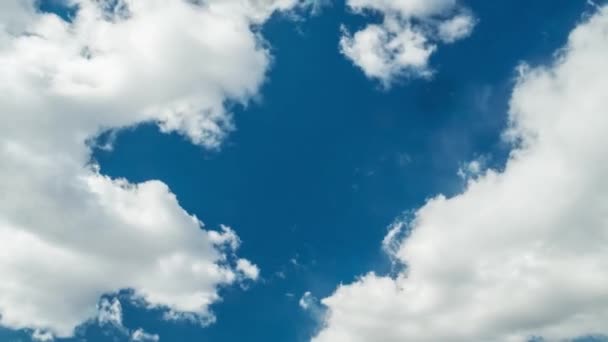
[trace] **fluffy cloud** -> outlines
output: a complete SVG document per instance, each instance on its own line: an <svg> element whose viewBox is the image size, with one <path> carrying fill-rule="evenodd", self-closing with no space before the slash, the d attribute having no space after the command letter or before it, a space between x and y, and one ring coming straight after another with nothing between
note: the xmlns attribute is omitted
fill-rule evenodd
<svg viewBox="0 0 608 342"><path fill-rule="evenodd" d="M141 328L134 331L131 336L132 341L136 341L136 342L140 341L157 342L161 339L160 338L159 335L155 334L150 334L146 332L142 329Z"/></svg>
<svg viewBox="0 0 608 342"><path fill-rule="evenodd" d="M33 5L30 1L10 0L5 0L0 3L0 27L3 31L14 32L23 29L23 25L27 23L33 17Z"/></svg>
<svg viewBox="0 0 608 342"><path fill-rule="evenodd" d="M437 196L416 211L411 221L394 225L383 246L399 261L408 266L394 278L368 274L352 284L340 286L333 295L322 300L329 310L325 320L325 328L314 338L313 342L414 341L525 341L534 336L543 336L548 341L560 341L591 333L608 334L608 183L605 178L608 173L608 96L608 8L604 8L570 33L567 44L551 66L522 69L510 102L510 126L505 135L515 146L503 172L488 170L469 179L466 191L452 198Z"/></svg>
<svg viewBox="0 0 608 342"><path fill-rule="evenodd" d="M258 267L249 261L245 259L239 259L238 261L237 259L236 269L249 278L249 279L256 280L258 279L260 271Z"/></svg>
<svg viewBox="0 0 608 342"><path fill-rule="evenodd" d="M305 310L308 310L315 305L316 300L312 294L312 293L308 291L304 293L304 294L301 298L298 303L301 308Z"/></svg>
<svg viewBox="0 0 608 342"><path fill-rule="evenodd" d="M470 15L466 14L461 14L449 19L444 21L440 23L437 29L439 38L446 43L451 43L466 37L471 34L475 25L475 21Z"/></svg>
<svg viewBox="0 0 608 342"><path fill-rule="evenodd" d="M123 325L123 316L122 305L118 298L107 299L103 297L98 306L98 311L97 322L100 327L111 327L107 330L113 330L120 335L127 337L132 341L143 341L156 342L160 340L159 335L148 333L141 328L131 331Z"/></svg>
<svg viewBox="0 0 608 342"><path fill-rule="evenodd" d="M451 43L470 35L475 25L475 20L469 12L458 7L455 0L347 0L347 6L356 13L364 14L368 12L380 13L383 17L383 22L379 24L371 24L353 34L344 28L340 43L341 52L363 71L368 77L380 80L387 88L397 77L428 77L432 75L432 70L429 65L429 59L436 50L438 42Z"/></svg>
<svg viewBox="0 0 608 342"><path fill-rule="evenodd" d="M91 157L91 145L97 135L106 130L133 126L143 122L155 122L165 131L178 131L194 143L207 148L217 148L232 127L231 118L224 105L227 101L245 103L258 92L271 59L260 34L253 29L266 21L273 12L300 6L295 0L219 0L197 1L175 0L69 0L68 5L78 9L69 22L53 14L37 11L33 0L8 0L0 3L0 247L0 324L11 329L27 328L60 336L71 336L76 325L95 316L97 302L102 294L129 288L144 305L166 308L172 317L193 317L204 322L213 320L207 306L218 299L217 288L254 275L254 264L238 268L233 254L238 245L236 234L225 226L222 231L203 230L200 219L185 212L165 184L156 180L135 184L101 175Z"/></svg>
<svg viewBox="0 0 608 342"><path fill-rule="evenodd" d="M120 302L116 297L111 300L107 298L103 298L100 302L98 306L98 314L97 318L99 325L113 325L122 329L123 325L122 320L123 322L122 306Z"/></svg>
<svg viewBox="0 0 608 342"><path fill-rule="evenodd" d="M35 330L34 332L33 330L32 337L31 335L33 341L37 341L44 342L53 341L54 339L53 334L49 332L44 332L39 330Z"/></svg>

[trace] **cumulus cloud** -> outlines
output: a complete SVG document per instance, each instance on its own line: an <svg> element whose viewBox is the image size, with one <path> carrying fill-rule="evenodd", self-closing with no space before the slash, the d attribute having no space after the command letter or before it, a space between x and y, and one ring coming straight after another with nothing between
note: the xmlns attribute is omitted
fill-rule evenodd
<svg viewBox="0 0 608 342"><path fill-rule="evenodd" d="M160 341L160 336L156 334L151 334L140 328L133 330L123 325L123 311L121 301L116 297L112 298L108 297L102 297L97 306L97 315L95 320L91 320L84 323L89 327L94 325L102 329L107 336L112 336L115 340L118 338L122 340L139 341ZM31 338L35 341L51 341L55 340L54 334L50 331L37 330L32 331Z"/></svg>
<svg viewBox="0 0 608 342"><path fill-rule="evenodd" d="M482 174L486 167L488 161L486 156L481 156L467 163L462 164L457 172L458 176L465 180L476 177Z"/></svg>
<svg viewBox="0 0 608 342"><path fill-rule="evenodd" d="M101 327L109 327L121 335L126 337L133 341L149 341L156 342L160 340L159 335L147 333L146 331L141 328L136 329L132 331L123 325L123 317L122 304L118 298L102 298L98 306L97 324Z"/></svg>
<svg viewBox="0 0 608 342"><path fill-rule="evenodd" d="M438 33L439 37L443 42L447 43L451 43L469 36L472 32L475 25L475 21L471 15L467 14L461 14L449 19L444 21L439 24L438 29Z"/></svg>
<svg viewBox="0 0 608 342"><path fill-rule="evenodd" d="M510 101L510 125L505 135L515 145L504 171L484 170L469 180L464 193L451 198L436 196L413 214L413 220L394 226L385 245L407 267L394 277L380 276L370 273L352 284L340 286L333 295L322 301L328 308L323 330L313 338L313 342L414 341L526 341L534 336L542 336L548 341L562 341L587 334L608 334L608 199L608 150L608 98L605 93L608 86L608 7L603 8L571 32L567 44L550 66L523 67ZM402 229L410 229L397 247L391 241Z"/></svg>
<svg viewBox="0 0 608 342"><path fill-rule="evenodd" d="M236 269L239 271L248 278L253 280L257 280L259 276L260 271L258 267L250 262L249 260L243 259L239 259L238 261L237 259Z"/></svg>
<svg viewBox="0 0 608 342"><path fill-rule="evenodd" d="M110 324L122 328L123 324L122 323L122 306L120 302L116 297L111 300L104 298L100 302L98 306L98 315L97 319L99 324L102 325Z"/></svg>
<svg viewBox="0 0 608 342"><path fill-rule="evenodd" d="M32 334L32 340L36 341L45 342L52 341L55 339L54 338L53 334L47 331L48 332L44 332L39 330L35 330Z"/></svg>
<svg viewBox="0 0 608 342"><path fill-rule="evenodd" d="M134 331L131 336L131 340L137 342L143 341L154 342L158 342L160 339L159 335L155 334L151 334L146 332L142 329L141 328Z"/></svg>
<svg viewBox="0 0 608 342"><path fill-rule="evenodd" d="M0 2L0 254L0 325L16 329L26 328L62 337L73 335L75 326L96 316L96 302L105 293L128 289L146 306L167 309L173 317L189 317L205 322L213 321L208 306L218 300L217 288L254 275L254 264L238 268L234 254L239 242L234 231L226 227L219 231L204 230L201 221L181 208L176 197L163 182L153 180L137 184L103 176L91 158L91 142L103 131L133 126L143 122L156 122L165 132L176 131L202 147L216 149L233 126L226 102L245 103L258 92L271 60L266 44L257 29L275 12L302 6L294 0L219 0L197 1L175 0L70 0L66 3L77 10L69 22L53 14L37 11L34 0L9 0Z"/></svg>
<svg viewBox="0 0 608 342"><path fill-rule="evenodd" d="M305 310L307 310L313 306L314 306L316 300L312 294L312 293L308 291L304 293L304 294L301 298L298 303L301 308Z"/></svg>
<svg viewBox="0 0 608 342"><path fill-rule="evenodd" d="M455 0L347 0L347 6L353 11L360 14L377 13L384 17L381 24L370 24L353 34L348 29L343 27L343 34L340 41L340 51L356 65L361 68L368 77L380 80L388 88L398 77L428 77L432 75L433 71L429 64L430 57L436 50L440 42L451 43L464 38L470 35L475 25L475 19L467 10L460 8Z"/></svg>

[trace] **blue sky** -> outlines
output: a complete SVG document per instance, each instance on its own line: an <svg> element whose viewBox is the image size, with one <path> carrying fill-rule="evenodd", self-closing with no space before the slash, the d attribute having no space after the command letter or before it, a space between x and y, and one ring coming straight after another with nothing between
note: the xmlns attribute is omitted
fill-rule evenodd
<svg viewBox="0 0 608 342"><path fill-rule="evenodd" d="M145 123L117 131L112 150L94 149L91 158L99 164L101 174L135 183L159 179L175 194L183 210L203 220L206 229L218 229L223 223L233 228L242 241L237 256L253 261L261 271L259 280L219 287L221 300L210 306L218 321L206 327L194 322L164 320L161 310L150 310L130 302L124 292L121 297L124 326L133 329L140 327L164 341L252 341L305 342L320 330L323 318L297 304L307 290L317 299L331 296L339 284L349 284L371 271L383 276L399 274L380 245L392 221L405 219L438 193L450 197L465 191L466 182L457 172L469 161L481 158L487 168L503 170L512 147L500 137L507 126L508 106L517 76L516 67L524 61L533 67L552 64L555 52L567 43L569 32L594 12L596 7L582 0L495 1L469 0L461 2L473 13L478 23L470 36L452 44L440 46L429 61L435 72L430 79L402 76L388 88L367 76L338 50L341 24L355 30L376 19L352 13L343 1L334 1L316 14L303 13L298 19L277 12L260 28L273 57L263 85L247 105L227 101L227 106L234 115L234 130L227 135L220 147L210 149L192 144L178 132L162 133L155 124ZM110 326L100 327L95 322L83 325L73 338L58 338L57 341L130 341L130 337ZM6 329L0 330L0 341L29 341L30 331ZM43 1L41 9L66 16L65 7ZM99 140L110 139L106 133Z"/></svg>

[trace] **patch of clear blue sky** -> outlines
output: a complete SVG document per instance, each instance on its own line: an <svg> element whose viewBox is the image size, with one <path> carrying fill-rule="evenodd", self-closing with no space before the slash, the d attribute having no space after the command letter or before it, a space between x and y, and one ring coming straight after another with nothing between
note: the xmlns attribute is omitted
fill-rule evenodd
<svg viewBox="0 0 608 342"><path fill-rule="evenodd" d="M432 80L409 80L385 91L368 79L338 52L339 26L344 22L353 28L364 23L361 18L346 12L342 1L335 1L319 15L297 23L277 15L263 30L276 58L260 100L246 108L234 107L237 131L231 134L220 152L203 151L176 135L162 135L152 124L119 133L113 152L95 151L103 173L137 182L157 178L167 183L185 209L201 218L210 229L224 223L233 227L244 242L238 254L260 265L263 279L246 290L236 287L221 290L223 301L213 307L219 321L206 329L190 323L162 322L160 312L148 312L124 303L125 325L132 328L140 327L161 336L161 341L234 342L250 341L287 342L306 341L315 330L316 322L298 307L298 300L306 290L318 297L328 296L340 282L346 283L369 271L389 273L390 264L379 248L388 224L406 210L414 209L435 193L454 194L462 190L462 181L456 174L461 163L481 155L490 155L490 165L501 168L509 148L500 142L500 133L503 129L516 66L523 60L533 65L551 62L553 53L565 43L568 33L591 7L583 0L471 0L462 2L471 8L480 20L471 38L440 48L431 60L438 73ZM121 341L119 333L84 327L76 341ZM0 331L0 341L29 340L24 332ZM68 16L62 7L43 0L41 8Z"/></svg>

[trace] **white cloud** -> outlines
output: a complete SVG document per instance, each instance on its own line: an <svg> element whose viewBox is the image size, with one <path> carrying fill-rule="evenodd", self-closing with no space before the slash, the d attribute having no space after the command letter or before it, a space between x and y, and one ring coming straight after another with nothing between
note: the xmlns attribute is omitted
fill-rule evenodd
<svg viewBox="0 0 608 342"><path fill-rule="evenodd" d="M123 336L129 337L131 341L147 341L156 342L160 340L159 335L147 333L146 331L141 328L136 329L132 331L123 325L123 317L122 304L118 298L112 298L111 300L107 298L102 298L98 306L97 322L100 327L113 330Z"/></svg>
<svg viewBox="0 0 608 342"><path fill-rule="evenodd" d="M31 337L35 341L46 342L55 340L53 334L47 331L35 330L34 330Z"/></svg>
<svg viewBox="0 0 608 342"><path fill-rule="evenodd" d="M311 14L316 15L320 14L326 6L327 7L328 7L332 5L332 0L302 0L300 3L302 7L304 7L310 10Z"/></svg>
<svg viewBox="0 0 608 342"><path fill-rule="evenodd" d="M30 1L14 0L5 0L0 3L0 29L7 32L12 33L17 32L23 29L24 25L28 23L33 17L33 6Z"/></svg>
<svg viewBox="0 0 608 342"><path fill-rule="evenodd" d="M395 12L407 18L416 17L427 17L440 14L450 10L456 5L456 0L348 0L348 6L356 11L361 11L372 10L385 13L390 12Z"/></svg>
<svg viewBox="0 0 608 342"><path fill-rule="evenodd" d="M382 250L392 259L395 264L400 263L398 257L398 253L400 249L402 240L404 236L407 232L407 223L406 219L400 217L393 222L388 228L388 231L382 242Z"/></svg>
<svg viewBox="0 0 608 342"><path fill-rule="evenodd" d="M301 298L298 303L301 308L305 310L307 310L312 306L314 305L315 301L315 300L311 292L308 291L304 293L304 294Z"/></svg>
<svg viewBox="0 0 608 342"><path fill-rule="evenodd" d="M259 276L260 271L258 267L249 261L245 259L239 259L238 261L237 259L236 269L242 273L246 277L253 280L257 280Z"/></svg>
<svg viewBox="0 0 608 342"><path fill-rule="evenodd" d="M35 11L33 1L9 0L0 3L0 269L0 325L16 329L24 328L48 332L61 337L73 335L74 327L96 315L96 302L103 294L129 288L148 306L167 308L173 316L194 318L206 322L213 321L208 305L218 300L217 288L239 280L233 253L239 243L236 234L227 228L220 232L204 230L198 218L185 212L165 184L154 180L137 184L101 175L95 165L89 166L91 151L87 142L104 130L128 127L144 122L156 122L165 131L178 131L196 144L216 149L232 126L231 117L223 105L228 101L245 103L258 92L271 59L260 34L252 29L265 21L275 10L286 10L298 5L295 0L213 0L203 3L181 0L69 0L80 9L70 23L55 15Z"/></svg>
<svg viewBox="0 0 608 342"><path fill-rule="evenodd" d="M441 22L438 27L438 33L439 37L443 42L447 43L451 43L464 38L468 37L472 32L474 28L475 24L475 19L471 15L467 14L462 14L454 17L448 20Z"/></svg>
<svg viewBox="0 0 608 342"><path fill-rule="evenodd" d="M140 341L157 342L160 340L159 335L155 334L151 334L146 332L142 329L141 328L134 331L131 336L131 340L134 341L138 342Z"/></svg>
<svg viewBox="0 0 608 342"><path fill-rule="evenodd" d="M340 51L363 71L368 77L380 80L388 88L398 77L430 77L433 72L429 64L430 57L436 51L438 42L450 43L470 35L475 24L475 19L467 12L457 7L456 0L348 0L347 4L350 9L359 14L370 12L380 13L383 17L383 22L379 24L370 24L352 35L345 27L340 42Z"/></svg>
<svg viewBox="0 0 608 342"><path fill-rule="evenodd" d="M486 165L488 161L486 156L481 156L469 162L462 165L459 169L457 173L459 177L460 177L464 180L468 180L480 176L487 169Z"/></svg>
<svg viewBox="0 0 608 342"><path fill-rule="evenodd" d="M98 315L97 319L99 324L102 325L110 324L119 327L123 327L122 318L122 306L120 302L117 298L113 298L111 301L107 298L103 298L100 302L98 306Z"/></svg>
<svg viewBox="0 0 608 342"><path fill-rule="evenodd" d="M322 301L328 308L323 330L314 338L313 342L414 341L524 341L533 336L544 336L547 341L561 341L591 333L608 334L608 200L608 136L605 131L608 127L608 8L604 7L588 21L580 24L571 34L567 44L553 65L545 67L523 68L510 101L510 127L506 135L516 144L503 172L489 170L470 180L464 193L452 198L437 196L415 212L413 220L395 229L412 229L397 248L389 242L390 250L407 268L393 278L368 274L352 284L340 286L333 295ZM400 236L398 232L392 231L391 236Z"/></svg>

